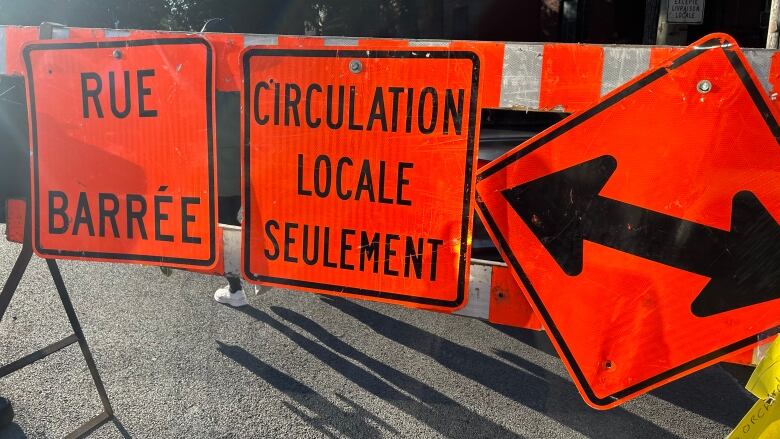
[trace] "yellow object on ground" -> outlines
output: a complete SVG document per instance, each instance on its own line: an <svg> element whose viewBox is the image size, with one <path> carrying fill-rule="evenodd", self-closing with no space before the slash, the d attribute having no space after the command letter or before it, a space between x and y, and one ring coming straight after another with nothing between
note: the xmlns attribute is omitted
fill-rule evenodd
<svg viewBox="0 0 780 439"><path fill-rule="evenodd" d="M746 386L747 390L759 398L758 400L728 437L728 439L775 439L780 438L780 396L780 337L772 343L763 360L759 363Z"/></svg>

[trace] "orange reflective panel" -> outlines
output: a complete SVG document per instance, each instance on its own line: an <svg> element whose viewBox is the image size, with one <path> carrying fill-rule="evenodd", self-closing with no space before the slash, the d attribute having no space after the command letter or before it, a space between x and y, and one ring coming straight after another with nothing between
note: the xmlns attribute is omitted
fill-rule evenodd
<svg viewBox="0 0 780 439"><path fill-rule="evenodd" d="M214 143L213 74L212 49L205 40L198 38L167 38L84 42L41 42L25 46L32 157L32 210L34 251L42 257L131 262L201 269L213 268L216 260L216 233Z"/></svg>
<svg viewBox="0 0 780 439"><path fill-rule="evenodd" d="M733 38L712 34L678 53L672 58L601 99L596 106L569 117L481 169L478 178L478 209L502 253L544 324L586 401L596 408L610 407L715 362L756 343L760 334L780 325L780 155L778 113L764 93Z"/></svg>
<svg viewBox="0 0 780 439"><path fill-rule="evenodd" d="M463 305L467 287L477 129L479 57L472 52L419 48L399 50L362 47L350 50L251 48L243 53L243 151L245 221L242 265L245 278L255 282L450 311Z"/></svg>
<svg viewBox="0 0 780 439"><path fill-rule="evenodd" d="M24 200L16 199L6 199L6 239L11 242L22 243L24 242L25 225L26 217L26 203Z"/></svg>
<svg viewBox="0 0 780 439"><path fill-rule="evenodd" d="M508 267L492 267L490 304L488 320L492 323L535 330L542 330L542 324L527 300Z"/></svg>

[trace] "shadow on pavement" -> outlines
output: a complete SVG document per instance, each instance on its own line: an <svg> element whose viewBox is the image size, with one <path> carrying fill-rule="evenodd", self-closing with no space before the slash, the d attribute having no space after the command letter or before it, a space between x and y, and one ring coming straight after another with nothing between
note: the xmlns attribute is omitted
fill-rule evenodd
<svg viewBox="0 0 780 439"><path fill-rule="evenodd" d="M589 407L583 402L572 383L538 365L521 359L515 364L510 364L478 351L459 345L439 336L345 299L324 296L321 300L364 324L379 334L408 348L428 356L443 366L492 390L549 417L554 421L589 437L676 438L672 433L645 419L618 407L607 411L598 411ZM513 355L513 359L520 359Z"/></svg>
<svg viewBox="0 0 780 439"><path fill-rule="evenodd" d="M11 423L10 425L4 427L0 427L0 438L5 439L26 439L28 438L27 434L23 431L19 425L15 423ZM117 418L112 418L109 422L112 422L121 436L126 439L131 439L132 437L127 431L121 422ZM107 425L109 421L106 421L95 429L90 431L90 433L98 430Z"/></svg>
<svg viewBox="0 0 780 439"><path fill-rule="evenodd" d="M737 381L718 365L714 365L676 381L672 382L650 392L650 394L688 411L726 426L736 425L753 404L754 400ZM490 326L519 341L529 346L557 357L557 353L545 333L541 331L535 331L496 325ZM499 356L522 367L528 362L510 354L497 352ZM713 392L714 385L718 388L718 392ZM512 355L513 359L508 358L503 355Z"/></svg>
<svg viewBox="0 0 780 439"><path fill-rule="evenodd" d="M394 433L398 432L379 418L369 412L350 402L355 411L346 411L331 402L309 387L287 374L266 363L239 346L225 344L217 340L219 352L241 365L278 390L293 399L299 405L316 414L316 416L310 416L291 404L284 403L290 410L312 426L328 437L335 437L326 427L330 427L344 437L357 438L378 438L382 436L381 432L373 424L380 425ZM339 395L343 400L347 399Z"/></svg>
<svg viewBox="0 0 780 439"><path fill-rule="evenodd" d="M649 392L653 395L670 403L706 418L728 426L736 426L755 402L755 398L748 394L744 388L717 364Z"/></svg>
<svg viewBox="0 0 780 439"><path fill-rule="evenodd" d="M127 439L131 439L132 437L121 422L115 417L113 417L111 421L112 421L117 430L123 438Z"/></svg>
<svg viewBox="0 0 780 439"><path fill-rule="evenodd" d="M547 334L543 331L539 331L493 324L487 324L492 328L497 330L512 338L525 344L528 346L556 357L559 357Z"/></svg>
<svg viewBox="0 0 780 439"><path fill-rule="evenodd" d="M4 439L25 439L29 437L25 433L16 423L12 423L4 427L0 427L0 436Z"/></svg>
<svg viewBox="0 0 780 439"><path fill-rule="evenodd" d="M307 338L270 315L249 305L238 310L268 325L287 337L307 352L335 371L377 397L401 410L445 436L455 438L492 437L518 437L518 435L463 406L430 386L367 355L340 340L315 322L299 314L285 308L273 307L274 312L282 318L306 331L319 340L319 343ZM271 384L283 391L283 380L278 380L276 386L272 381ZM254 357L257 362L267 367L271 367ZM250 368L254 363L250 362L244 366Z"/></svg>

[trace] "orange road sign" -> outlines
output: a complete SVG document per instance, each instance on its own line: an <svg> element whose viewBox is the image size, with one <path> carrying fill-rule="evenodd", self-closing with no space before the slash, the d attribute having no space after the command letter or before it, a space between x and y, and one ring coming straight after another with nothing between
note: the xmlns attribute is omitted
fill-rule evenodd
<svg viewBox="0 0 780 439"><path fill-rule="evenodd" d="M243 147L245 225L243 235L242 267L245 277L253 282L445 310L463 306L467 287L478 113L479 57L472 52L421 48L398 50L364 47L358 50L251 48L243 52Z"/></svg>
<svg viewBox="0 0 780 439"><path fill-rule="evenodd" d="M757 342L762 333L780 325L780 161L778 113L764 93L733 38L712 34L603 98L597 105L562 121L481 169L478 178L478 209L502 253L538 313L585 400L594 407L607 408L722 359Z"/></svg>
<svg viewBox="0 0 780 439"><path fill-rule="evenodd" d="M213 64L211 47L203 38L178 38L38 43L27 45L24 50L27 78L32 159L32 209L34 250L40 257L145 263L183 268L210 268L216 263L216 212L215 205L216 183L214 156Z"/></svg>

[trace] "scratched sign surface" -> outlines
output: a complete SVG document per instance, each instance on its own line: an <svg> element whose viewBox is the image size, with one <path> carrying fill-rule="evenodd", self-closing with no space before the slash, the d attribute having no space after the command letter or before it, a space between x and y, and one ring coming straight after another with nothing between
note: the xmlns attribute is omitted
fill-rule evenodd
<svg viewBox="0 0 780 439"><path fill-rule="evenodd" d="M586 401L596 407L607 408L754 345L762 333L780 325L780 153L778 115L731 37L714 34L699 41L662 64L603 98L596 106L575 114L481 169L478 178L478 209L493 237L544 324Z"/></svg>
<svg viewBox="0 0 780 439"><path fill-rule="evenodd" d="M34 251L42 257L73 258L89 260L132 262L205 269L215 265L215 208L216 178L214 170L212 63L212 50L206 41L198 38L169 38L171 39L30 44L24 50L27 76L32 158L32 218Z"/></svg>
<svg viewBox="0 0 780 439"><path fill-rule="evenodd" d="M479 59L473 52L438 50L374 50L369 47L358 50L300 50L251 48L243 54L244 205L246 210L243 246L243 269L246 279L256 282L451 311L463 305L467 289L468 251L472 212Z"/></svg>

